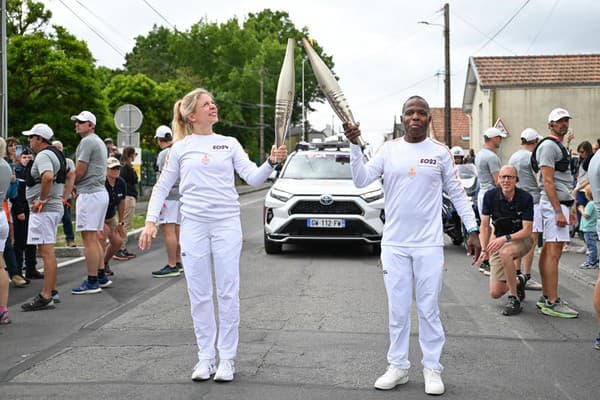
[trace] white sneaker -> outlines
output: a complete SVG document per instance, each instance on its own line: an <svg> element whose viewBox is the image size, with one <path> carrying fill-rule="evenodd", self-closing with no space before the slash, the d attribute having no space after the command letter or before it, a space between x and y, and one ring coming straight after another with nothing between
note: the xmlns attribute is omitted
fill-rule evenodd
<svg viewBox="0 0 600 400"><path fill-rule="evenodd" d="M375 381L374 388L382 390L389 390L394 388L395 386L407 383L409 378L408 369L402 369L392 364L391 363L388 367L386 372Z"/></svg>
<svg viewBox="0 0 600 400"><path fill-rule="evenodd" d="M216 373L214 377L214 381L223 382L228 382L233 380L234 378L235 369L234 364L234 360L229 360L225 359L220 361Z"/></svg>
<svg viewBox="0 0 600 400"><path fill-rule="evenodd" d="M211 375L215 374L216 368L214 359L206 360L200 360L195 366L192 374L191 379L195 381L202 381L210 379Z"/></svg>
<svg viewBox="0 0 600 400"><path fill-rule="evenodd" d="M432 395L440 395L444 393L445 389L444 384L441 377L441 371L439 371L427 368L423 368L423 372L425 383L425 393Z"/></svg>

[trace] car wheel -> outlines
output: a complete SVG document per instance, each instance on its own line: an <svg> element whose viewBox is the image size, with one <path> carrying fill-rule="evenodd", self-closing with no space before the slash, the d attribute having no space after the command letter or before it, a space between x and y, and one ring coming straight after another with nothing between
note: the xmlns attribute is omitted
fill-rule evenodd
<svg viewBox="0 0 600 400"><path fill-rule="evenodd" d="M282 251L282 244L280 243L274 242L268 239L266 232L264 234L264 244L265 252L268 254L280 254Z"/></svg>
<svg viewBox="0 0 600 400"><path fill-rule="evenodd" d="M379 256L381 253L381 245L378 243L372 245L371 253L376 256Z"/></svg>

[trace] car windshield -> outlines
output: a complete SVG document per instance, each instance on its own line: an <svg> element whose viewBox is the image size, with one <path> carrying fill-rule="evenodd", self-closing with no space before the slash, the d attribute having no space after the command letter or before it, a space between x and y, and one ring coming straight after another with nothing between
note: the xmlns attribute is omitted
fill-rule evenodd
<svg viewBox="0 0 600 400"><path fill-rule="evenodd" d="M328 153L306 152L296 153L289 161L281 177L291 179L351 179L350 160L350 155L347 153Z"/></svg>
<svg viewBox="0 0 600 400"><path fill-rule="evenodd" d="M477 172L476 167L472 164L461 164L457 165L457 171L460 179L467 179L472 178L477 176Z"/></svg>

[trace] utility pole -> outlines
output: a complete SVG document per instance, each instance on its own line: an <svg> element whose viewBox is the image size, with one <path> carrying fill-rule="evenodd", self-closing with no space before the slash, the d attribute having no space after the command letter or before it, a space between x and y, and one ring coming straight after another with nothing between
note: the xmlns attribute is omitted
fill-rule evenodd
<svg viewBox="0 0 600 400"><path fill-rule="evenodd" d="M306 59L306 57L302 59L302 64L301 62L302 68L302 141L306 141L306 128L305 115L306 117L305 110L305 93L304 95L305 89L305 82L304 67Z"/></svg>
<svg viewBox="0 0 600 400"><path fill-rule="evenodd" d="M261 68L260 73L260 102L259 106L260 108L259 131L260 143L259 141L260 164L264 163L264 70L265 69Z"/></svg>
<svg viewBox="0 0 600 400"><path fill-rule="evenodd" d="M8 126L8 112L7 108L8 102L7 79L7 56L6 51L7 46L6 25L7 21L6 4L6 0L1 0L0 31L1 38L0 51L0 62L1 68L0 72L1 80L0 78L1 84L0 89L1 93L0 116L0 125L1 135L4 139L8 136L7 132Z"/></svg>
<svg viewBox="0 0 600 400"><path fill-rule="evenodd" d="M451 96L450 73L450 48L449 15L449 5L447 2L444 6L444 28L445 50L445 110L444 115L445 121L444 125L445 129L445 141L448 147L452 146L451 139Z"/></svg>

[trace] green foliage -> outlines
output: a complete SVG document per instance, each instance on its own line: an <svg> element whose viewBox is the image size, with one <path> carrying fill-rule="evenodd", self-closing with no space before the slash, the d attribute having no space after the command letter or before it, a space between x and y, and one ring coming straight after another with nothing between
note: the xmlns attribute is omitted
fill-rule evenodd
<svg viewBox="0 0 600 400"><path fill-rule="evenodd" d="M40 2L36 2L32 0L6 0L7 17L6 32L8 37L30 33L40 32L43 27L48 23L52 15L51 10L44 10L44 4Z"/></svg>
<svg viewBox="0 0 600 400"><path fill-rule="evenodd" d="M274 138L274 106L277 83L288 39L293 38L299 43L295 53L296 95L292 124L301 121L301 68L304 52L301 48L300 39L309 35L307 28L297 29L286 12L266 10L249 14L242 23L235 17L223 23L200 20L184 32L156 26L146 35L137 37L135 47L126 57L125 70L114 70L104 67L97 67L86 43L77 39L61 26L54 26L52 31L46 28L51 15L42 3L31 0L7 0L9 39L8 43L9 135L17 135L37 122L47 122L63 142L68 152L72 152L79 141L69 117L84 109L92 111L98 117L97 132L103 137L116 135L113 116L118 107L127 103L134 104L142 110L144 118L140 131L142 147L152 151L157 150L154 138L155 127L171 122L173 103L195 87L204 87L212 92L219 106L220 123L215 128L216 132L237 137L253 159L258 159L261 99L261 76L263 81L265 150L269 151ZM324 100L308 64L305 68L305 104ZM329 67L333 65L331 57L324 54L317 42L313 46Z"/></svg>
<svg viewBox="0 0 600 400"><path fill-rule="evenodd" d="M172 31L162 27L156 27L144 37L137 37L134 50L127 56L126 69L132 73L142 73L159 82L175 78L188 84L190 88L202 86L212 92L219 106L220 123L214 129L221 133L237 137L254 159L258 159L260 112L260 83L263 76L265 151L269 150L274 138L274 106L277 83L288 39L294 38L300 47L300 39L308 35L306 28L298 30L285 12L266 9L258 13L250 13L242 24L236 17L220 24L200 20L185 32ZM301 119L301 64L305 53L299 48L295 51L296 97L292 122L297 124ZM305 65L305 102L324 101L309 65ZM332 65L331 57L324 55L321 48L315 43L314 47L328 65ZM178 99L186 93L180 92Z"/></svg>
<svg viewBox="0 0 600 400"><path fill-rule="evenodd" d="M96 114L100 130L105 127L107 113L94 67L92 56L84 42L78 40L63 28L57 26L54 33L47 34L40 32L12 37L7 46L7 63L9 111L8 119L9 133L18 137L22 131L39 122L45 122L52 127L57 138L63 141L67 149L72 150L80 139L74 132L73 122L68 118L85 108Z"/></svg>

